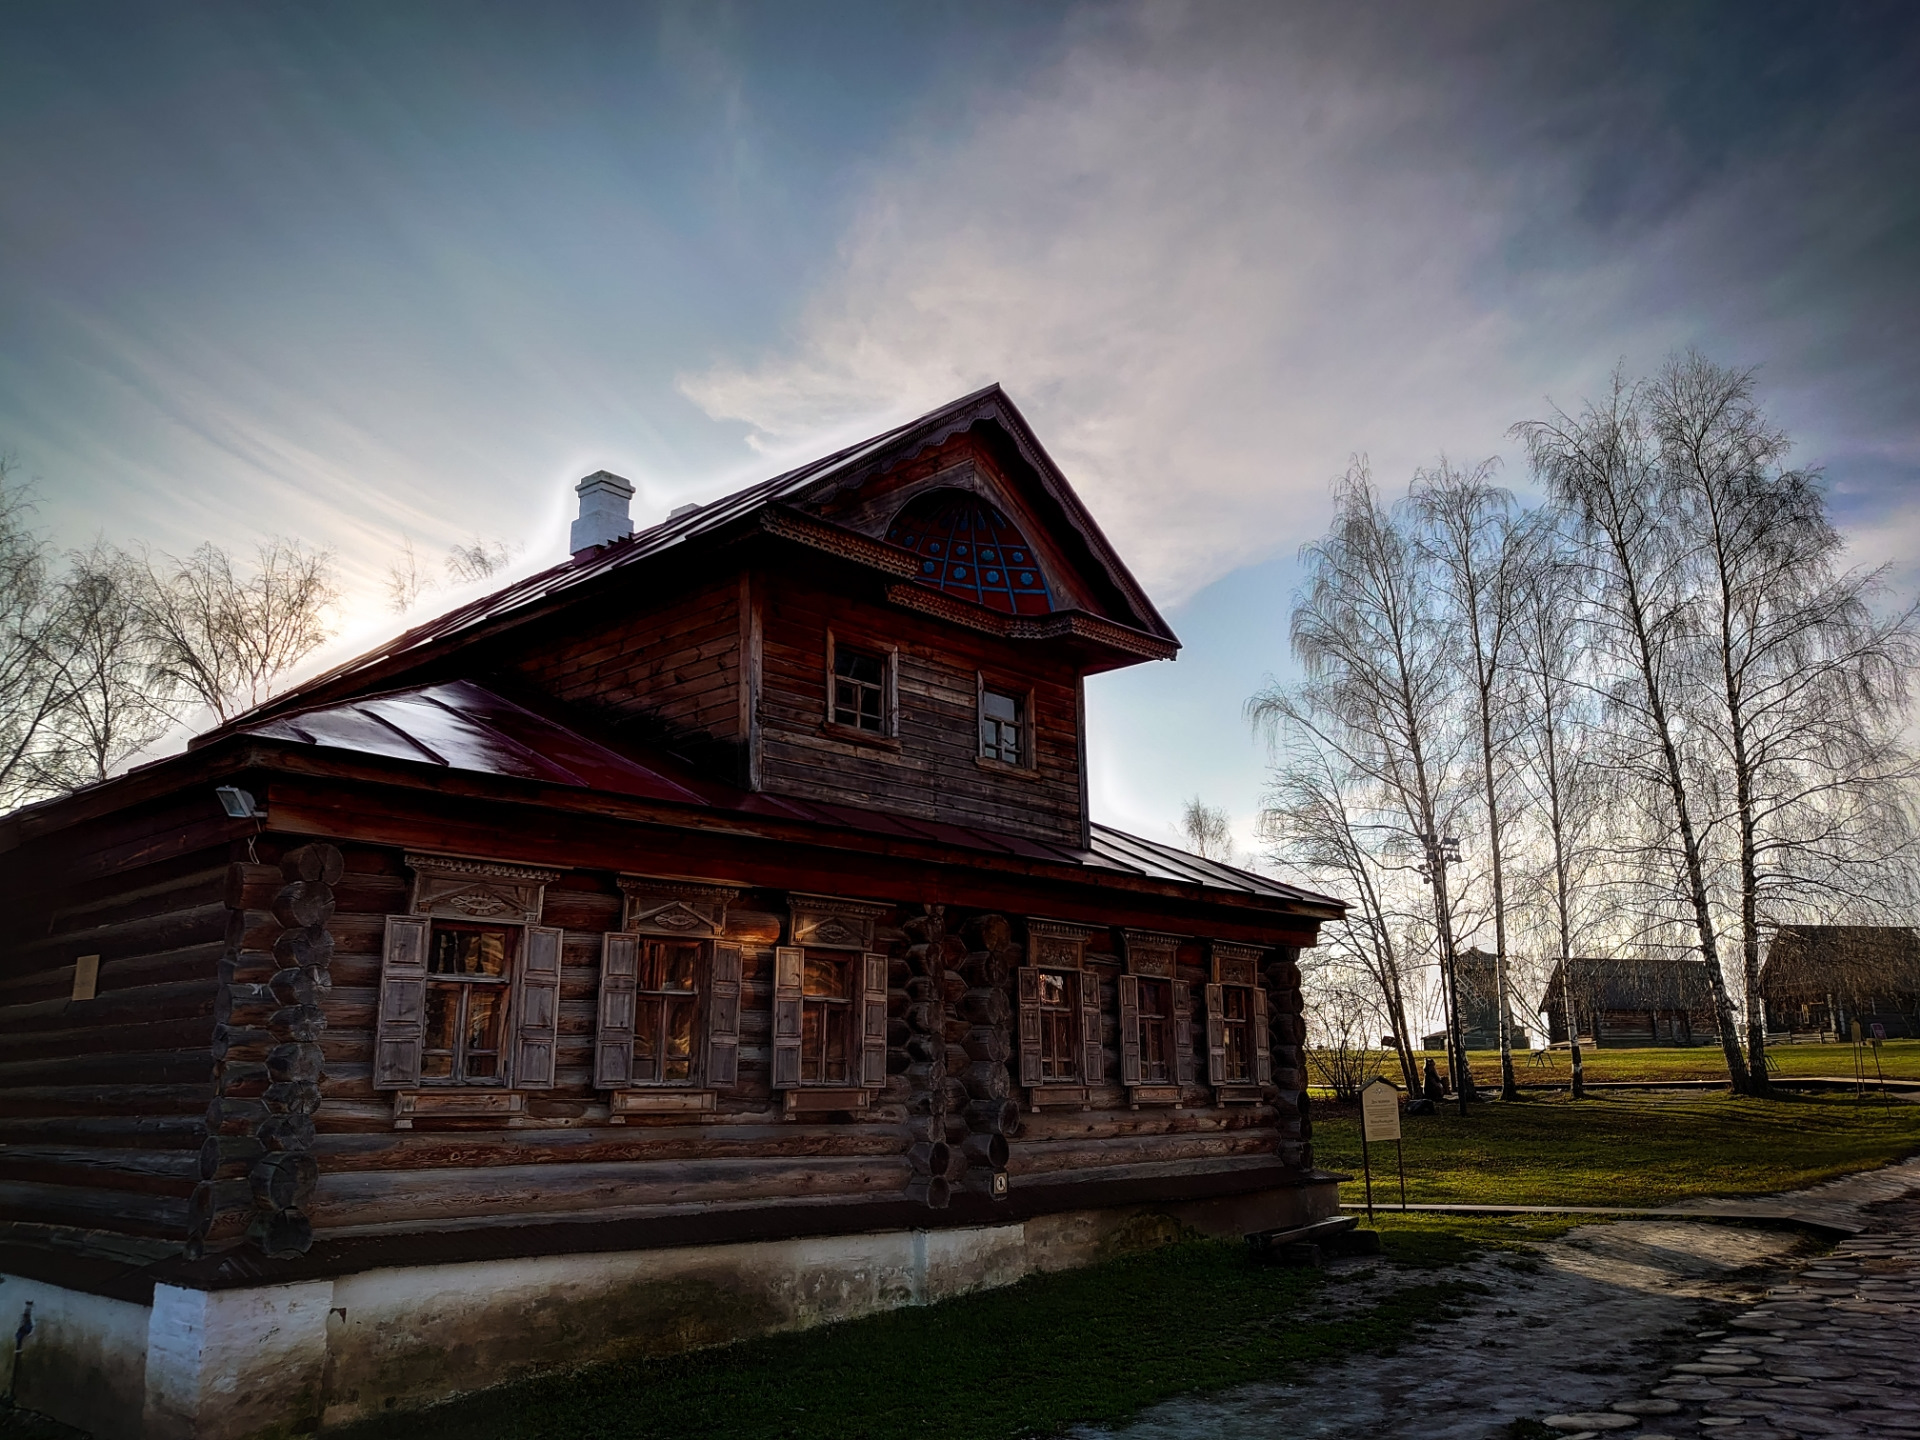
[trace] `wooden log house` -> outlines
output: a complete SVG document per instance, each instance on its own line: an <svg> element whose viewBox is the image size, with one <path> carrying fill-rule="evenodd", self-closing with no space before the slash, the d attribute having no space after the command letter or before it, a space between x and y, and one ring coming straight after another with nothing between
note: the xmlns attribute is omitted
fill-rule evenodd
<svg viewBox="0 0 1920 1440"><path fill-rule="evenodd" d="M1297 957L1340 903L1089 822L1084 677L1176 653L1177 642L1005 394L995 387L763 484L629 534L629 484L603 472L584 480L571 560L419 628L194 741L185 753L0 820L0 1206L0 1307L35 1305L14 1385L20 1401L107 1436L240 1436L324 1428L543 1368L706 1343L931 1299L1086 1260L1184 1225L1228 1235L1331 1214L1336 1189L1312 1164Z"/></svg>

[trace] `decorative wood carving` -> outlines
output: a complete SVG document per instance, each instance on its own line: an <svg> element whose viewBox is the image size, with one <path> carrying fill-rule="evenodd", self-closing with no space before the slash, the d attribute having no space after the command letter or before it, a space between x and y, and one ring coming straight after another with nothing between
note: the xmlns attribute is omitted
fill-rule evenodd
<svg viewBox="0 0 1920 1440"><path fill-rule="evenodd" d="M1179 937L1164 933L1127 929L1122 931L1124 961L1127 974L1171 979L1174 975Z"/></svg>
<svg viewBox="0 0 1920 1440"><path fill-rule="evenodd" d="M1260 958L1265 952L1262 948L1216 941L1212 945L1212 979L1215 984L1254 986L1258 983L1258 969Z"/></svg>
<svg viewBox="0 0 1920 1440"><path fill-rule="evenodd" d="M487 920L502 923L537 924L540 918L545 885L560 877L559 870L499 863L475 859L408 852L404 862L415 874L410 910L414 914L457 920Z"/></svg>
<svg viewBox="0 0 1920 1440"><path fill-rule="evenodd" d="M1084 966L1087 941L1098 928L1057 921L1028 917L1026 924L1028 939L1028 964L1034 967L1056 969L1079 969Z"/></svg>
<svg viewBox="0 0 1920 1440"><path fill-rule="evenodd" d="M792 944L796 946L867 951L875 949L873 937L877 921L892 912L894 906L823 896L794 893L788 897L792 918Z"/></svg>
<svg viewBox="0 0 1920 1440"><path fill-rule="evenodd" d="M724 929L727 909L740 893L737 888L682 881L623 875L617 881L625 897L625 917L622 930L703 939L718 939Z"/></svg>

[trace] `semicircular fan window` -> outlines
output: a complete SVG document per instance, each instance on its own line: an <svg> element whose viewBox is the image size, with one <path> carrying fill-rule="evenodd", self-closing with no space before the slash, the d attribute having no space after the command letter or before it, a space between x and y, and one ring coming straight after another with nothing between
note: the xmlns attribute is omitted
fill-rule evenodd
<svg viewBox="0 0 1920 1440"><path fill-rule="evenodd" d="M1048 583L1026 538L1002 511L971 492L942 489L917 497L894 518L886 539L920 556L919 583L1008 614L1045 614L1053 609Z"/></svg>

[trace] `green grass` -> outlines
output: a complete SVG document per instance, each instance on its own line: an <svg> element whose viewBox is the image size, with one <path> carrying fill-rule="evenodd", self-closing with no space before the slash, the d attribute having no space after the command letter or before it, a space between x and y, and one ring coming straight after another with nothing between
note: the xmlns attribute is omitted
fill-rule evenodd
<svg viewBox="0 0 1920 1440"><path fill-rule="evenodd" d="M1794 1188L1890 1162L1920 1147L1920 1105L1858 1103L1850 1096L1814 1096L1772 1101L1738 1099L1722 1094L1613 1092L1574 1102L1562 1095L1476 1105L1464 1119L1449 1105L1436 1115L1404 1117L1403 1140L1410 1203L1654 1205L1691 1197L1748 1195ZM1314 1155L1321 1168L1352 1172L1356 1180L1342 1187L1342 1200L1362 1199L1358 1119L1323 1103L1315 1110ZM1391 1145L1373 1148L1376 1205L1399 1197Z"/></svg>
<svg viewBox="0 0 1920 1440"><path fill-rule="evenodd" d="M1582 1047L1584 1078L1590 1082L1629 1082L1651 1080L1726 1080L1726 1062L1718 1044L1682 1048ZM1799 1044L1768 1047L1772 1074L1784 1078L1803 1076L1831 1076L1848 1078L1854 1075L1854 1049L1848 1044ZM1556 1048L1537 1063L1523 1049L1515 1054L1516 1079L1522 1084L1570 1083L1570 1051ZM1879 1047L1880 1072L1888 1079L1920 1080L1920 1040L1889 1040ZM1498 1085L1500 1070L1497 1050L1469 1052L1469 1062L1476 1080L1483 1085ZM1378 1052L1381 1072L1399 1084L1398 1066L1388 1051ZM1868 1083L1875 1081L1874 1050L1866 1046L1861 1053ZM1429 1053L1444 1072L1448 1061L1442 1052L1417 1052L1423 1064Z"/></svg>
<svg viewBox="0 0 1920 1440"><path fill-rule="evenodd" d="M497 1389L433 1409L364 1423L347 1433L362 1440L404 1436L406 1440L673 1437L677 1439L996 1440L1051 1433L1072 1422L1118 1422L1159 1399L1251 1381L1280 1379L1329 1358L1394 1349L1414 1328L1471 1302L1479 1287L1428 1272L1536 1233L1493 1224L1441 1225L1416 1217L1383 1225L1386 1252L1404 1281L1378 1302L1334 1318L1301 1313L1333 1276L1259 1263L1240 1245L1196 1239L1072 1272L1035 1276L1006 1289L718 1349L583 1370Z"/></svg>

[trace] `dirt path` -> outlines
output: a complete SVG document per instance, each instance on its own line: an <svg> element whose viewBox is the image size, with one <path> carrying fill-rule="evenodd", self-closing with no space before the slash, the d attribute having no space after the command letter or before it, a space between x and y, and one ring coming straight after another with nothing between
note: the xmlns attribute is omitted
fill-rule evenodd
<svg viewBox="0 0 1920 1440"><path fill-rule="evenodd" d="M1842 1244L1831 1256L1790 1232L1667 1220L1584 1226L1539 1247L1537 1257L1491 1255L1447 1273L1486 1287L1487 1294L1459 1318L1438 1317L1395 1355L1357 1359L1328 1367L1303 1385L1247 1385L1218 1395L1164 1402L1121 1430L1075 1429L1080 1440L1270 1440L1343 1440L1382 1437L1488 1440L1524 1420L1567 1434L1700 1435L1723 1429L1739 1440L1768 1440L1775 1435L1920 1434L1920 1374L1906 1388L1825 1353L1849 1345L1895 1350L1904 1359L1920 1336L1920 1198L1920 1163L1911 1162L1804 1191L1792 1198L1828 1218L1868 1224L1871 1234ZM1791 1361L1845 1378L1862 1396L1848 1405L1830 1386L1802 1392L1819 1403L1793 1406L1758 1391L1793 1387ZM1354 1301L1391 1282L1372 1262L1341 1262L1332 1279ZM1821 1358L1797 1356L1790 1336L1804 1331L1823 1348ZM1728 1382L1750 1373L1758 1378L1747 1388ZM1787 1414L1813 1418L1790 1429ZM1815 1321L1807 1306L1833 1312Z"/></svg>

